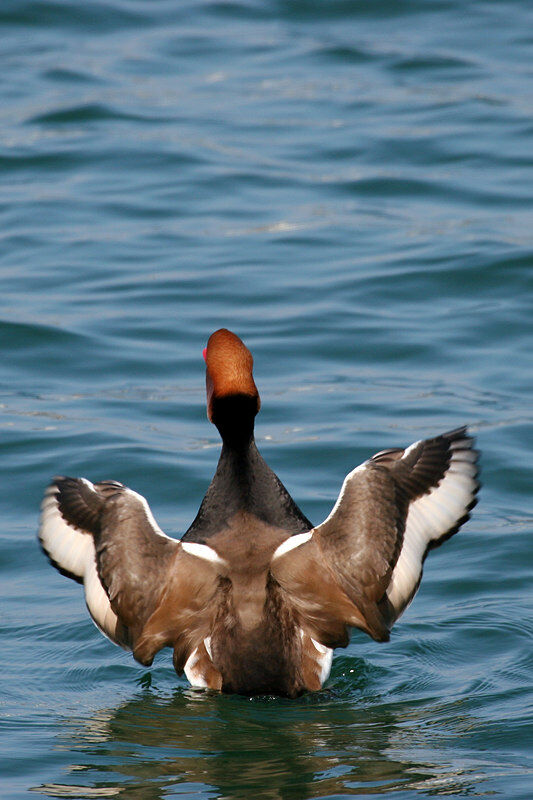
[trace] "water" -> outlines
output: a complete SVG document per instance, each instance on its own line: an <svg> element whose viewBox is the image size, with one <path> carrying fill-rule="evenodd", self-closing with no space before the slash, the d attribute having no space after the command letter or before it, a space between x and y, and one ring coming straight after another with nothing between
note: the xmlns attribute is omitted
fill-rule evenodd
<svg viewBox="0 0 533 800"><path fill-rule="evenodd" d="M0 86L1 336L2 512L0 526L1 725L0 795L7 800L30 797L225 798L341 798L392 793L396 798L490 796L527 799L532 796L531 409L532 230L531 7L524 2L293 0L48 2L5 0L1 3L2 79ZM163 530L178 537L191 522L216 464L219 437L205 417L202 349L210 332L224 324L240 334L253 351L263 406L257 428L258 445L307 515L317 523L327 515L346 473L374 451L469 423L483 452L483 490L473 518L458 536L430 556L419 595L384 646L355 633L350 647L337 653L326 689L295 701L196 694L174 675L168 650L147 671L100 636L86 614L80 589L49 568L34 539L43 488L55 472L121 480L146 495Z"/></svg>

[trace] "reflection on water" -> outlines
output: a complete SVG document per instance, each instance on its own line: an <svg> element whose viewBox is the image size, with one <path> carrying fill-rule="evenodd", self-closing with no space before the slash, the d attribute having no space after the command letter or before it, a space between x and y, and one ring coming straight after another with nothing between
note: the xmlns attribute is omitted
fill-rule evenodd
<svg viewBox="0 0 533 800"><path fill-rule="evenodd" d="M412 745L412 726L423 728L430 711L410 706L382 704L379 697L361 698L360 690L344 686L292 701L275 698L245 698L178 689L169 700L154 695L151 690L114 709L102 709L83 722L77 721L57 735L59 748L73 752L72 783L37 786L34 790L53 797L68 796L80 797L111 796L124 793L134 800L153 800L176 795L209 798L310 798L351 794L366 795L403 791L424 791L433 795L471 792L467 771L413 760L407 756L405 741ZM78 776L84 772L83 786Z"/></svg>

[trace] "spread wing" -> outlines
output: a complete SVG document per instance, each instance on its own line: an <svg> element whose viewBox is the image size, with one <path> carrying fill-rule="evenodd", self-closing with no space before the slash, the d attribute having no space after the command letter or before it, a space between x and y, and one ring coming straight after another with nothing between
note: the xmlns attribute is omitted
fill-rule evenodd
<svg viewBox="0 0 533 800"><path fill-rule="evenodd" d="M43 500L39 536L42 547L53 565L62 573L84 585L86 603L92 618L101 631L115 643L132 650L136 659L149 666L156 652L166 646L174 646L174 664L180 673L189 654L208 635L212 601L217 585L217 578L223 563L212 549L201 545L186 545L165 535L157 526L145 498L119 483L108 481L93 484L85 479L59 477L49 486Z"/></svg>
<svg viewBox="0 0 533 800"><path fill-rule="evenodd" d="M346 625L358 627L379 641L388 640L391 627L414 597L421 580L424 561L428 552L458 531L476 502L478 466L474 442L463 427L432 439L417 442L406 449L392 449L378 453L351 472L345 479L339 498L327 519L312 531L289 538L275 551L271 569L273 576L289 595L294 594L298 611L314 632L313 636L329 646L339 646L347 641Z"/></svg>

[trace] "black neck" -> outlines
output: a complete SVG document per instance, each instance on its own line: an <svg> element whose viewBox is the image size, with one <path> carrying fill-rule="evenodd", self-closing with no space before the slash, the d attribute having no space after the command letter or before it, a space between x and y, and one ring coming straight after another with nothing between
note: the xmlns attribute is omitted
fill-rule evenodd
<svg viewBox="0 0 533 800"><path fill-rule="evenodd" d="M296 505L281 482L268 466L257 449L253 436L253 423L257 408L251 413L249 404L228 404L223 414L219 400L212 411L212 418L223 438L223 446L215 474L193 523L183 538L188 541L203 542L223 528L237 512L244 511L256 516L267 524L295 533L309 530L313 526Z"/></svg>
<svg viewBox="0 0 533 800"><path fill-rule="evenodd" d="M258 408L258 396L240 395L231 395L225 397L213 399L211 411L211 419L218 429L224 445L237 452L245 453L253 441L254 423Z"/></svg>

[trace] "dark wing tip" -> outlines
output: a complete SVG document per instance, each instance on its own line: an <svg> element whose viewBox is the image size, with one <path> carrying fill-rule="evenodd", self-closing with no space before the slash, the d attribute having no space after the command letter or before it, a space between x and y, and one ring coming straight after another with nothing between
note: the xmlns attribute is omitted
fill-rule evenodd
<svg viewBox="0 0 533 800"><path fill-rule="evenodd" d="M39 535L39 541L40 549L47 559L51 566L53 566L61 575L70 579L81 585L84 583L84 578L70 571L59 564L59 562L54 559L48 550L47 550L41 537Z"/></svg>
<svg viewBox="0 0 533 800"><path fill-rule="evenodd" d="M57 474L46 488L41 509L41 516L38 537L40 548L50 564L62 575L82 585L84 579L82 574L73 571L65 564L70 563L68 558L63 564L59 559L63 557L61 543L57 548L57 534L49 530L50 520L50 513L58 513L65 522L70 524L61 511L60 502L62 492L67 486L71 489L76 483L77 479ZM81 532L85 534L86 530Z"/></svg>
<svg viewBox="0 0 533 800"><path fill-rule="evenodd" d="M103 499L92 483L83 478L74 478L66 476L57 476L49 489L49 495L55 496L59 513L68 525L85 533L94 533L98 530L100 514L103 503Z"/></svg>
<svg viewBox="0 0 533 800"><path fill-rule="evenodd" d="M437 439L441 438L452 444L456 442L465 442L465 446L459 449L472 452L476 457L475 461L477 462L480 455L480 451L476 449L476 437L472 434L468 432L468 428L466 425L441 434Z"/></svg>
<svg viewBox="0 0 533 800"><path fill-rule="evenodd" d="M479 464L481 455L479 450L475 448L476 438L468 432L467 426L461 427L442 434L442 438L448 441L451 445L457 442L465 442L464 446L450 449L450 464L453 458L459 465L462 460L460 456L462 452L470 454L468 460L475 468L475 472L472 476L471 481L471 500L466 504L464 509L465 513L456 521L454 525L437 539L429 542L424 555L424 559L429 551L435 549L458 532L461 527L471 518L471 511L475 508L479 501L478 494L483 484L479 479L481 469Z"/></svg>

